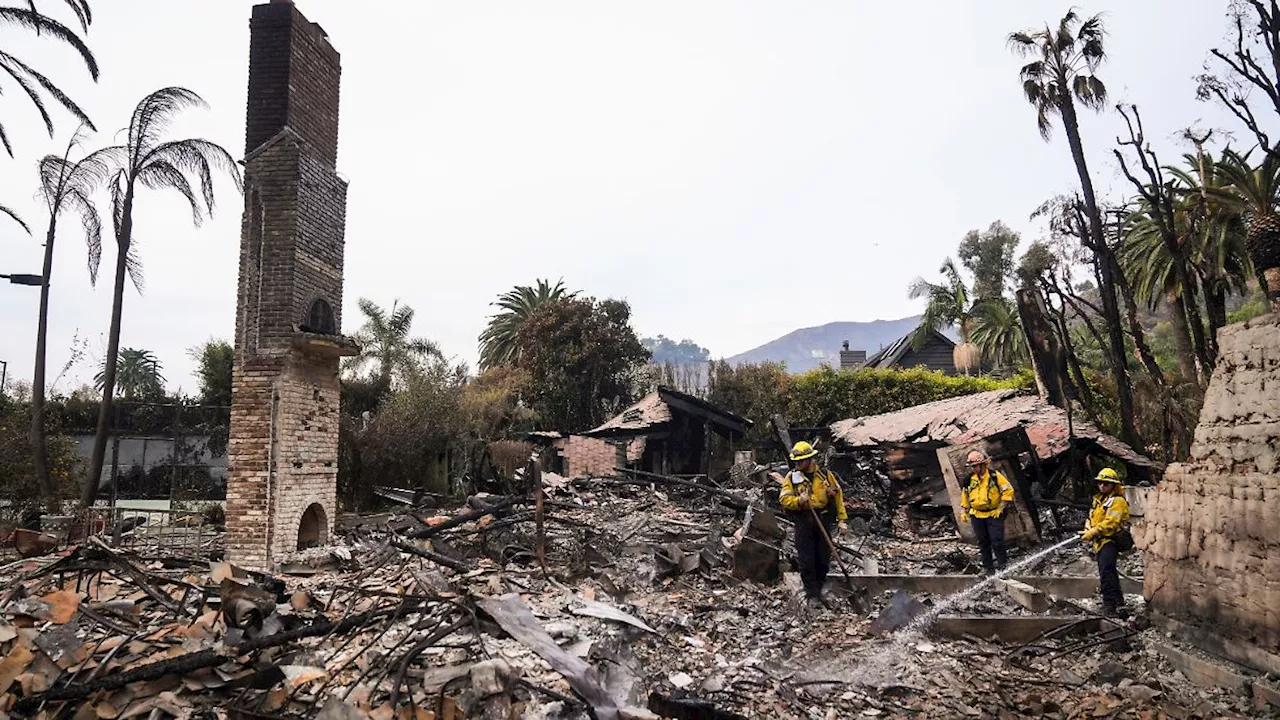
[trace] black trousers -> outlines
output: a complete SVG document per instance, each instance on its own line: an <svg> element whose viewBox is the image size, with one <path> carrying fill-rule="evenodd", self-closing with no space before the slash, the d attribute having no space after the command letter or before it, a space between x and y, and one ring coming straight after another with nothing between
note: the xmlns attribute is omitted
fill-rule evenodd
<svg viewBox="0 0 1280 720"><path fill-rule="evenodd" d="M1096 555L1102 598L1104 607L1116 608L1123 607L1125 603L1117 567L1117 561L1119 553L1118 548L1115 542L1107 542L1098 551Z"/></svg>
<svg viewBox="0 0 1280 720"><path fill-rule="evenodd" d="M1005 542L1005 534L1004 519L1000 517L982 518L970 517L978 544L984 570L991 571L1004 568L1007 563L1007 550Z"/></svg>
<svg viewBox="0 0 1280 720"><path fill-rule="evenodd" d="M795 524L795 542L798 558L799 568L806 598L815 598L819 597L829 572L831 559L830 548L823 536L820 527L809 512L793 513L792 518ZM824 521L828 535L832 527Z"/></svg>

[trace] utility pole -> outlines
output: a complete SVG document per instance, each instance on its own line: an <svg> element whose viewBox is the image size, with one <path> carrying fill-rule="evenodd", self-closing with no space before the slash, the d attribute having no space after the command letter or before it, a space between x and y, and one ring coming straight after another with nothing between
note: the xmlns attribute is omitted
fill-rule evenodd
<svg viewBox="0 0 1280 720"><path fill-rule="evenodd" d="M51 256L49 251L52 246L46 242L45 263L43 273L39 275L31 274L0 274L0 279L8 279L11 284L30 286L41 288L40 308L37 332L36 355L31 400L31 441L33 446L37 475L37 480L41 495L51 502L54 494L49 474L45 433L45 374L44 363L47 328L48 278L50 271Z"/></svg>

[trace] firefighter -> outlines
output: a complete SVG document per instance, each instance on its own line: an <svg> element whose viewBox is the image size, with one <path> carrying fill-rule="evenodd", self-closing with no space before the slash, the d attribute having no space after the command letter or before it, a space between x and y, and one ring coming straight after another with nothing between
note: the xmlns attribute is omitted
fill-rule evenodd
<svg viewBox="0 0 1280 720"><path fill-rule="evenodd" d="M1117 566L1118 557L1128 537L1127 525L1130 515L1129 505L1124 494L1124 486L1117 472L1110 468L1104 468L1096 478L1097 491L1092 500L1091 512L1081 535L1086 542L1090 542L1096 556L1104 615L1114 617L1122 613L1125 604Z"/></svg>
<svg viewBox="0 0 1280 720"><path fill-rule="evenodd" d="M847 516L842 490L834 473L820 469L815 460L817 452L808 442L800 441L795 444L790 454L795 469L783 480L779 498L781 506L787 511L795 526L795 542L806 601L810 608L828 605L821 593L830 567L831 549L823 535L824 528L829 536L835 527L842 536L847 532Z"/></svg>
<svg viewBox="0 0 1280 720"><path fill-rule="evenodd" d="M984 573L990 575L1006 568L1007 554L1003 513L1014 501L1014 487L1001 473L990 469L990 458L982 450L972 450L967 457L967 464L970 471L969 483L961 489L961 506L966 512L964 519L972 523L975 536L978 542Z"/></svg>

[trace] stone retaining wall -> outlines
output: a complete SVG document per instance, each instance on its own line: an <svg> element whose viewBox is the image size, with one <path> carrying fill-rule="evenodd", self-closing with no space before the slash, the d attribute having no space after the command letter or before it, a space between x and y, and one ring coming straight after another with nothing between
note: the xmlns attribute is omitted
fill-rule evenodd
<svg viewBox="0 0 1280 720"><path fill-rule="evenodd" d="M1280 317L1268 316L1223 329L1219 335L1220 354L1196 431L1190 461L1169 467L1162 483L1149 494L1145 520L1136 526L1135 538L1146 553L1145 592L1151 610L1273 654L1280 650L1280 475L1276 475L1280 432Z"/></svg>

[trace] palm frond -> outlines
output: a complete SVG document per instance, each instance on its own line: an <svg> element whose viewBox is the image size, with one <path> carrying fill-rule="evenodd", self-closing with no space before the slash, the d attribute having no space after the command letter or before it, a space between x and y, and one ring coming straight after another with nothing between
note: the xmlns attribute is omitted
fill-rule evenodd
<svg viewBox="0 0 1280 720"><path fill-rule="evenodd" d="M144 294L145 286L145 279L141 257L136 239L130 241L128 252L125 259L127 273L131 281L139 295Z"/></svg>
<svg viewBox="0 0 1280 720"><path fill-rule="evenodd" d="M1038 51L1038 44L1036 39L1032 34L1025 32L1016 32L1008 34L1006 43L1012 52L1024 56L1029 55Z"/></svg>
<svg viewBox="0 0 1280 720"><path fill-rule="evenodd" d="M19 71L34 80L38 84L60 104L83 124L95 129L92 122L87 113L49 79L45 76L17 58L4 52L0 51L0 66L5 67L7 72L16 77L15 71ZM24 83L24 91L28 86Z"/></svg>
<svg viewBox="0 0 1280 720"><path fill-rule="evenodd" d="M147 152L159 145L161 136L170 126L177 113L184 109L193 108L208 108L207 103L195 92L185 88L174 86L155 91L143 99L135 109L130 121L128 133L128 144L132 161L138 167L143 162Z"/></svg>
<svg viewBox="0 0 1280 720"><path fill-rule="evenodd" d="M52 118L49 113L40 94L34 85L22 74L16 70L13 63L8 61L6 57L0 56L0 68L16 82L36 107L46 127L48 133L52 136L54 132L54 126Z"/></svg>
<svg viewBox="0 0 1280 720"><path fill-rule="evenodd" d="M142 167L137 174L137 181L149 188L155 190L174 189L186 198L191 208L193 224L198 227L202 224L204 215L199 201L186 176L176 168L167 162L153 160Z"/></svg>
<svg viewBox="0 0 1280 720"><path fill-rule="evenodd" d="M33 10L11 7L0 7L0 25L16 25L42 34L47 33L52 37L72 47L81 57L93 80L97 81L99 77L99 68L93 53L76 33L58 21Z"/></svg>
<svg viewBox="0 0 1280 720"><path fill-rule="evenodd" d="M101 240L102 230L101 218L96 207L89 196L79 189L73 189L67 195L65 202L68 207L74 210L81 219L88 252L88 266L91 282L95 286L102 252L102 244Z"/></svg>
<svg viewBox="0 0 1280 720"><path fill-rule="evenodd" d="M88 32L89 26L92 22L92 11L90 6L88 0L64 0L65 4L72 10L81 26L83 32ZM31 13L41 13L35 0L27 0L27 5Z"/></svg>
<svg viewBox="0 0 1280 720"><path fill-rule="evenodd" d="M6 216L16 223L29 235L31 234L31 230L27 224L15 211L8 207L0 204L0 215Z"/></svg>
<svg viewBox="0 0 1280 720"><path fill-rule="evenodd" d="M201 193L207 210L211 215L215 206L213 175L215 170L225 173L231 177L239 193L243 191L243 181L238 164L226 149L219 145L207 140L197 138L170 142L159 145L149 155L147 162L162 160L171 164L182 171L196 175L200 179Z"/></svg>

